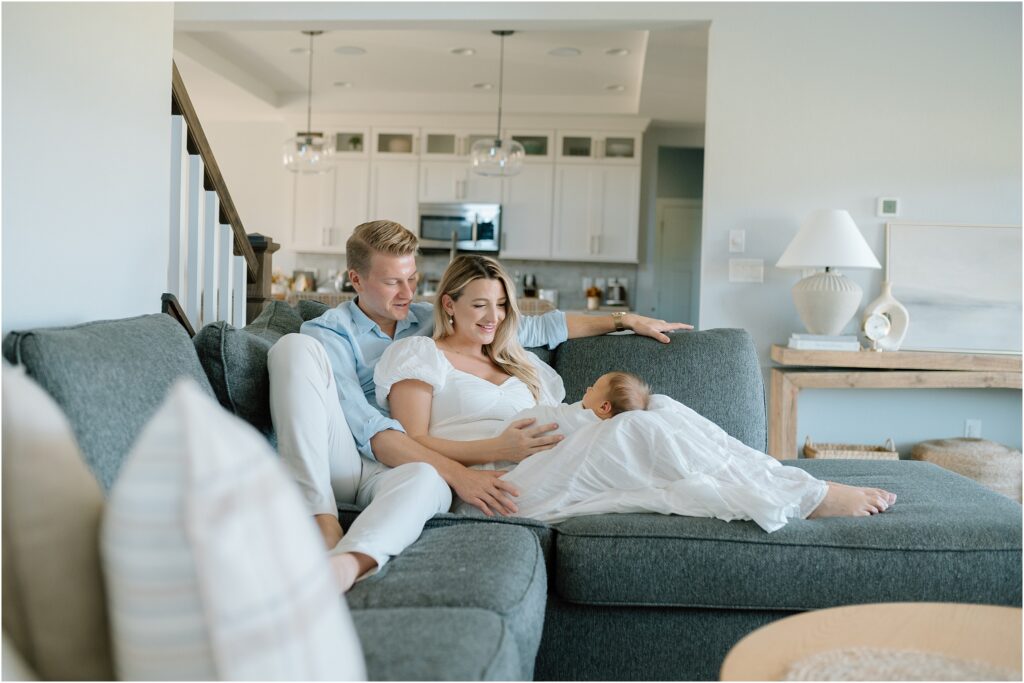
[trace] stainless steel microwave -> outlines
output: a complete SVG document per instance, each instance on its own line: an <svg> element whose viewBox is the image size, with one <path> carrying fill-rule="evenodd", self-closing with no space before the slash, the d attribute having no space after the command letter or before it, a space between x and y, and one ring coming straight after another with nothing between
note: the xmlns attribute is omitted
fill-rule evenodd
<svg viewBox="0 0 1024 683"><path fill-rule="evenodd" d="M498 252L501 244L501 204L469 203L428 203L419 205L419 228L420 248L426 251L449 250L483 252Z"/></svg>

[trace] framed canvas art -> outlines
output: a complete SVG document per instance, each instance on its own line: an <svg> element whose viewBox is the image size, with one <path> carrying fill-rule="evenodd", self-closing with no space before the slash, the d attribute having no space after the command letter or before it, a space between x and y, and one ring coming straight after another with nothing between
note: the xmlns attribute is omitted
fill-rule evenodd
<svg viewBox="0 0 1024 683"><path fill-rule="evenodd" d="M886 224L886 278L891 282L893 296L908 309L910 319L907 334L900 349L911 350L1011 353L1021 353L1022 294L1022 239L1020 226L974 225L890 222Z"/></svg>

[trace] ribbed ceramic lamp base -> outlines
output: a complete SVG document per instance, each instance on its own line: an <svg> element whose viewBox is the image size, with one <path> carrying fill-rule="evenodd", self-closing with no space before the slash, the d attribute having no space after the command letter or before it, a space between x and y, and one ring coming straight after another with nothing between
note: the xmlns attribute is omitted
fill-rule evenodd
<svg viewBox="0 0 1024 683"><path fill-rule="evenodd" d="M835 335L840 334L855 314L863 296L861 286L835 270L815 274L802 279L792 289L794 301L801 320L811 334Z"/></svg>

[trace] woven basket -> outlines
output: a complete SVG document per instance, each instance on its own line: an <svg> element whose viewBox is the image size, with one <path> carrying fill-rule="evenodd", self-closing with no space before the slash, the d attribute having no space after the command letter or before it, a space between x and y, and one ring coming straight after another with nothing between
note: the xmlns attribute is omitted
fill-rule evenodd
<svg viewBox="0 0 1024 683"><path fill-rule="evenodd" d="M1022 500L1022 465L1021 452L988 440L971 438L932 439L913 446L911 457L916 460L927 461L972 479L985 486L1018 502Z"/></svg>
<svg viewBox="0 0 1024 683"><path fill-rule="evenodd" d="M891 438L887 439L883 446L878 446L851 444L825 443L813 444L808 435L803 448L804 457L811 459L858 459L881 460L899 460L899 455Z"/></svg>

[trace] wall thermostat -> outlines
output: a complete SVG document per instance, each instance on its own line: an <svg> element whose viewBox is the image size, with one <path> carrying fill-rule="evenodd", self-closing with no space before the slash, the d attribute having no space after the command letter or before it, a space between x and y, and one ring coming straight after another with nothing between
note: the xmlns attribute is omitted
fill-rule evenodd
<svg viewBox="0 0 1024 683"><path fill-rule="evenodd" d="M877 210L876 212L878 217L895 217L899 216L900 208L900 201L898 198L886 197L882 197L877 199Z"/></svg>

